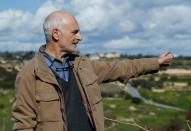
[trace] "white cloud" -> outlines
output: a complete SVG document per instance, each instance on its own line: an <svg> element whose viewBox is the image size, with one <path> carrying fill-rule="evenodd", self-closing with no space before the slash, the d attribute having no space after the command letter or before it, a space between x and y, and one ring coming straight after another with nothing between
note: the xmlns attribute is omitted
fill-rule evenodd
<svg viewBox="0 0 191 131"><path fill-rule="evenodd" d="M71 3L71 7L74 7L74 12L78 21L82 31L94 31L96 30L101 31L105 30L114 24L114 23L119 25L119 20L122 19L123 13L123 11L129 9L130 7L130 5L127 1L125 4L121 4L115 5L113 1L108 2L103 0L90 0L92 1L86 0L82 1L78 0L73 0ZM129 22L130 24L130 21Z"/></svg>
<svg viewBox="0 0 191 131"><path fill-rule="evenodd" d="M160 31L160 33L172 31L186 30L190 30L191 28L190 19L191 21L191 14L188 12L191 12L191 6L181 5L177 5L173 6L169 6L161 8L155 8L150 10L148 16L149 14L149 18L146 22L145 20L144 26L146 30L156 30Z"/></svg>
<svg viewBox="0 0 191 131"><path fill-rule="evenodd" d="M28 12L24 12L20 10L15 10L9 9L9 10L1 12L0 13L0 31L12 30L11 31L17 30L21 27L28 22L29 22L30 18L31 18L32 14Z"/></svg>
<svg viewBox="0 0 191 131"><path fill-rule="evenodd" d="M88 31L99 30L99 29L101 30L107 27L108 23L108 19L106 14L105 16L105 13L103 9L97 6L93 7L90 7L85 9L79 13L76 17L80 24L80 26L82 29L82 31Z"/></svg>
<svg viewBox="0 0 191 131"><path fill-rule="evenodd" d="M35 32L42 32L42 25L46 16L49 16L47 15L54 11L61 10L62 10L64 6L64 2L65 1L61 0L52 1L54 0L50 1L52 0L45 2L36 12L34 16L33 22L32 20L31 23L31 29Z"/></svg>
<svg viewBox="0 0 191 131"><path fill-rule="evenodd" d="M130 32L134 30L135 29L135 25L133 24L134 23L128 20L125 21L123 21L119 23L119 27L121 27L117 30L120 32Z"/></svg>
<svg viewBox="0 0 191 131"><path fill-rule="evenodd" d="M7 42L0 42L0 51L37 51L42 44L43 43L38 43L30 42L32 43L26 42L13 41L9 41Z"/></svg>
<svg viewBox="0 0 191 131"><path fill-rule="evenodd" d="M127 48L131 48L135 47L139 45L137 40L133 40L131 39L127 36L124 37L120 39L114 40L112 40L104 44L105 47L111 49L120 49Z"/></svg>
<svg viewBox="0 0 191 131"><path fill-rule="evenodd" d="M42 25L45 18L48 14L52 12L57 10L61 10L63 8L63 4L64 4L62 0L57 0L56 2L52 1L48 1L46 2L37 10L35 14L33 14L29 12L25 12L21 10L15 10L11 9L1 12L0 13L0 42L13 41L27 41L29 45L32 41L42 41L43 38L44 40ZM41 37L40 39L38 38Z"/></svg>
<svg viewBox="0 0 191 131"><path fill-rule="evenodd" d="M44 43L44 37L42 27L44 19L49 13L58 10L63 10L72 13L78 20L84 38L83 42L79 44L80 51L85 53L92 52L117 51L121 53L127 49L136 54L141 53L149 53L154 54L166 50L172 50L176 51L176 54L188 54L188 47L191 47L190 40L191 42L191 23L190 25L191 17L191 5L185 0L180 1L178 0L171 0L167 1L163 0L159 1L138 0L130 1L117 0L119 1L112 0L108 1L104 0L72 0L67 4L62 0L48 0L38 8L34 14L26 11L9 9L0 13L0 50L18 50L23 49L28 50L33 49L37 50L40 43Z"/></svg>

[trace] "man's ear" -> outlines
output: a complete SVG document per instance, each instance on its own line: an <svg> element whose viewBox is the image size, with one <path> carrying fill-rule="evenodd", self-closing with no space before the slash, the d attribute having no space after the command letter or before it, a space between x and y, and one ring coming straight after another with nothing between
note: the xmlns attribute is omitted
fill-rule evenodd
<svg viewBox="0 0 191 131"><path fill-rule="evenodd" d="M58 29L53 29L52 32L52 36L53 40L58 41L60 36L60 33Z"/></svg>

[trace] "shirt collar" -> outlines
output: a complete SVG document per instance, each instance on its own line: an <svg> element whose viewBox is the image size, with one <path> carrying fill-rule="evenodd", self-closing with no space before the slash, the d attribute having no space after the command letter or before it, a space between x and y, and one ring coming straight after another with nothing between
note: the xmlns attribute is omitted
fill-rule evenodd
<svg viewBox="0 0 191 131"><path fill-rule="evenodd" d="M45 50L46 46L44 46L43 48L42 46L42 51L46 61L49 67L53 66L52 65L56 68L64 68L68 67L68 62L69 56L67 56L65 57L63 62L61 62L61 61L57 59L53 56L45 52Z"/></svg>

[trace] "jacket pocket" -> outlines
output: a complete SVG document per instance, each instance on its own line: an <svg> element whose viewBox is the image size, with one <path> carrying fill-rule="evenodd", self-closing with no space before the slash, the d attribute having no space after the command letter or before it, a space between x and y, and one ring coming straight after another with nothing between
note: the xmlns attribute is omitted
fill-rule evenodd
<svg viewBox="0 0 191 131"><path fill-rule="evenodd" d="M58 94L53 93L49 92L40 92L42 93L38 93L36 96L36 100L39 101L49 102L50 101L58 101L59 99L59 98Z"/></svg>
<svg viewBox="0 0 191 131"><path fill-rule="evenodd" d="M94 80L90 83L87 85L86 86L86 91L88 95L91 105L95 105L99 103L99 101L100 103L102 99L100 89L98 86L97 81L97 80L98 79Z"/></svg>
<svg viewBox="0 0 191 131"><path fill-rule="evenodd" d="M93 105L99 102L99 100L100 102L102 98L101 97L101 93L97 83L97 78L96 74L91 70L93 69L84 68L79 71L80 77L83 82L82 82L85 88L87 94L90 101L90 104Z"/></svg>
<svg viewBox="0 0 191 131"><path fill-rule="evenodd" d="M40 88L37 88L36 96L37 108L38 112L37 117L38 115L38 121L46 122L57 121L61 120L62 119L62 115L60 109L60 101L58 93L54 90L50 88L45 87L44 90L41 86ZM51 86L49 85L48 85L46 86Z"/></svg>
<svg viewBox="0 0 191 131"><path fill-rule="evenodd" d="M65 127L63 125L65 124L62 122L45 122L43 123L39 123L35 131L64 131L63 127Z"/></svg>

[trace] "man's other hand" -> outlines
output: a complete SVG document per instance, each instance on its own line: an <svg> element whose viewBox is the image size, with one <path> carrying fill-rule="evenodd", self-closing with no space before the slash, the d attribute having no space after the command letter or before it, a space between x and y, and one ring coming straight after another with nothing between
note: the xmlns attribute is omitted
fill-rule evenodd
<svg viewBox="0 0 191 131"><path fill-rule="evenodd" d="M174 59L174 55L172 55L171 56L170 51L166 51L166 52L162 54L158 57L158 61L160 65L164 65L164 66L168 65L170 64L168 63Z"/></svg>

